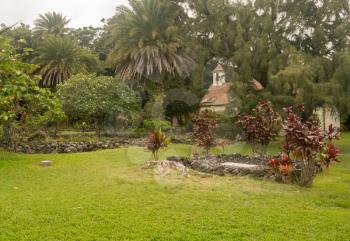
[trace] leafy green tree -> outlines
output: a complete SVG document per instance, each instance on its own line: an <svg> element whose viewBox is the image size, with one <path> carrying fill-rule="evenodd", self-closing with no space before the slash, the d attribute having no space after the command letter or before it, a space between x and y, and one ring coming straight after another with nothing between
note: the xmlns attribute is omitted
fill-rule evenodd
<svg viewBox="0 0 350 241"><path fill-rule="evenodd" d="M236 102L241 103L241 110L249 110L254 105L260 97L268 98L281 107L286 104L305 103L306 115L311 115L314 109L327 104L341 106L341 115L347 115L346 92L339 90L340 86L346 85L344 70L346 62L339 64L340 54L348 51L350 2L341 0L329 1L308 0L304 1L294 0L287 1L281 0L230 1L210 0L186 0L191 16L187 26L192 37L198 47L198 55L204 59L199 63L201 66L212 58L222 59L230 63L234 69L234 98ZM264 87L265 91L256 91L251 86L251 79L257 79ZM194 76L200 79L204 79L198 72ZM197 67L199 72L204 70Z"/></svg>
<svg viewBox="0 0 350 241"><path fill-rule="evenodd" d="M71 21L68 19L60 13L52 12L48 12L44 14L40 14L38 19L36 19L34 23L35 27L35 29L34 29L36 33L42 36L45 34L52 34L58 36L62 36L66 33L67 29L66 25Z"/></svg>
<svg viewBox="0 0 350 241"><path fill-rule="evenodd" d="M37 40L33 34L33 32L29 25L26 25L22 23L18 24L20 25L16 25L8 27L6 25L2 25L4 29L8 28L8 29L3 35L8 37L11 41L11 45L12 45L14 49L16 54L20 54L20 60L24 61L25 62L30 62L33 57L33 49L35 49L36 48Z"/></svg>
<svg viewBox="0 0 350 241"><path fill-rule="evenodd" d="M73 29L69 29L68 35L70 36L78 42L79 46L90 49L91 50L95 50L96 48L96 41L98 41L100 36L99 36L101 32L101 28L97 27L90 26L88 27L84 27L76 29L72 28Z"/></svg>
<svg viewBox="0 0 350 241"><path fill-rule="evenodd" d="M0 37L0 60L0 123L3 129L5 143L11 144L15 133L22 133L29 123L34 124L38 126L47 121L52 121L64 119L64 114L61 110L59 100L52 95L49 91L39 88L36 83L36 80L31 77L36 66L18 61L13 49L4 38ZM23 131L14 131L17 129L21 129Z"/></svg>
<svg viewBox="0 0 350 241"><path fill-rule="evenodd" d="M97 126L99 131L102 128L107 117L115 117L119 114L129 117L136 111L139 109L140 101L138 95L126 85L112 77L89 75L78 74L74 76L65 83L58 86L58 94L61 99L63 104L63 108L65 112L71 120L80 120Z"/></svg>
<svg viewBox="0 0 350 241"><path fill-rule="evenodd" d="M67 37L61 37L50 35L45 38L38 49L38 55L33 61L40 66L40 74L43 76L39 82L39 86L44 87L48 87L54 90L58 84L63 82L68 79L74 74L86 72L90 70L91 72L96 71L99 65L97 56L87 50L81 48L71 39Z"/></svg>
<svg viewBox="0 0 350 241"><path fill-rule="evenodd" d="M335 63L335 72L333 76L332 83L335 87L333 90L333 95L335 99L335 103L338 109L342 114L341 116L345 122L347 117L349 118L350 110L350 55L348 51L341 53L337 54L334 61Z"/></svg>

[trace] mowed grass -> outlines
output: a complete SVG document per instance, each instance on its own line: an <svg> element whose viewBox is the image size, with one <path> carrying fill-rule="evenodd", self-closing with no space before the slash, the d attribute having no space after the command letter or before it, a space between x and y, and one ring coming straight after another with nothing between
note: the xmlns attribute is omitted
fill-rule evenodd
<svg viewBox="0 0 350 241"><path fill-rule="evenodd" d="M151 170L142 169L143 162L152 156L141 148L130 148L75 154L33 155L16 154L0 151L0 240L230 240L350 240L350 135L346 134L338 143L343 152L340 163L335 165L328 171L318 176L312 188L303 188L293 185L287 185L257 180L247 177L201 177L193 173L189 178L173 175L166 177L160 177ZM183 145L172 145L161 155L189 155L193 151L191 146ZM241 143L228 147L227 152L248 152L249 148ZM54 160L54 166L45 168L37 166L40 160ZM272 143L271 152L278 151L278 143ZM219 148L212 151L219 152Z"/></svg>

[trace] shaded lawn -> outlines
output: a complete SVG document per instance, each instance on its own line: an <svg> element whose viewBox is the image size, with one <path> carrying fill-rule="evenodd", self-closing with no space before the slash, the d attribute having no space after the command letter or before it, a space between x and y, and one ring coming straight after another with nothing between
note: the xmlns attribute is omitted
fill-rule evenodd
<svg viewBox="0 0 350 241"><path fill-rule="evenodd" d="M151 158L149 153L138 147L77 154L29 155L0 152L0 240L350 240L350 135L346 134L338 143L343 150L342 163L332 166L331 170L318 176L312 188L307 189L296 186L256 180L246 177L200 177L193 174L189 179L174 175L162 178L154 174L152 170L142 170L142 162ZM191 155L192 147L185 145L171 145L162 155ZM239 152L246 153L250 151L246 145L238 143L227 148L227 152ZM54 160L55 166L47 168L41 168L37 165L38 161L47 159ZM272 143L270 152L277 152L278 143ZM217 147L213 152L221 152Z"/></svg>

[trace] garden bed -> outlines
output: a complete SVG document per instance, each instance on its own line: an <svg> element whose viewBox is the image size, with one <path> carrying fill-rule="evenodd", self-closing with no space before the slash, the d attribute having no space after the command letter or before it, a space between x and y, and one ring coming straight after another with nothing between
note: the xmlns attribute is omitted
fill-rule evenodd
<svg viewBox="0 0 350 241"><path fill-rule="evenodd" d="M194 157L192 158L177 156L172 156L167 158L168 161L179 162L188 168L199 172L222 176L249 176L260 179L269 180L286 183L294 182L297 184L301 174L300 162L296 161L293 165L293 170L291 174L287 176L283 175L279 172L277 172L268 166L268 161L276 156L251 156L239 154L232 154L226 155L222 154L217 156L211 155ZM315 163L315 174L322 172L322 167L317 163Z"/></svg>
<svg viewBox="0 0 350 241"><path fill-rule="evenodd" d="M268 160L272 157L268 156L247 156L239 154L232 154L228 155L220 155L216 156L210 155L206 156L202 156L191 158L175 156L166 158L170 161L180 162L185 166L193 170L205 173L209 173L222 176L227 175L237 175L241 176L248 175L263 179L276 179L275 175L272 171L267 165Z"/></svg>

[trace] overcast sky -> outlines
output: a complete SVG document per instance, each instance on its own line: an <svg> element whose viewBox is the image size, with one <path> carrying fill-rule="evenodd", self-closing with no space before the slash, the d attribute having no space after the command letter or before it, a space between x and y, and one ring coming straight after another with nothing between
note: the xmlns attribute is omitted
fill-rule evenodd
<svg viewBox="0 0 350 241"><path fill-rule="evenodd" d="M103 18L108 18L113 16L116 7L120 5L127 5L127 0L0 0L0 22L9 25L19 22L32 25L34 21L40 13L44 13L51 11L61 12L71 20L69 27L96 26L100 26L101 24L100 20Z"/></svg>

